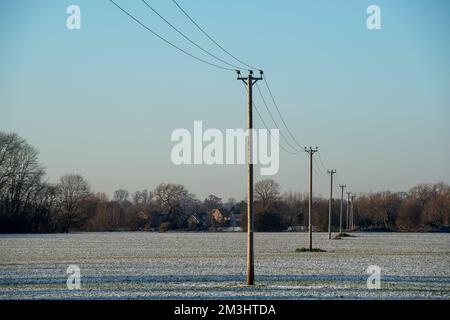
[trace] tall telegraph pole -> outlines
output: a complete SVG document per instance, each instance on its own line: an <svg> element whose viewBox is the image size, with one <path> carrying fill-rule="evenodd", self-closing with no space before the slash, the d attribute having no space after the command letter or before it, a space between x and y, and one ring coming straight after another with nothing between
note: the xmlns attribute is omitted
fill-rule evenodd
<svg viewBox="0 0 450 320"><path fill-rule="evenodd" d="M346 210L347 208L346 224L346 231L349 231L350 227L349 226L349 222L350 206L350 202L351 192L347 192L347 205Z"/></svg>
<svg viewBox="0 0 450 320"><path fill-rule="evenodd" d="M312 225L311 221L312 211L312 200L313 180L313 156L318 150L317 146L314 150L311 146L309 149L305 147L305 151L309 154L310 159L309 170L309 215L308 220L309 240L309 250L312 251Z"/></svg>
<svg viewBox="0 0 450 320"><path fill-rule="evenodd" d="M333 176L336 172L336 170L331 169L326 171L330 174L330 192L329 205L329 209L328 234L329 239L331 239L331 224L332 210L332 206L333 188Z"/></svg>
<svg viewBox="0 0 450 320"><path fill-rule="evenodd" d="M351 209L350 218L351 216L350 220L351 222L350 221L351 231L355 230L354 229L354 200L355 196L353 193L351 196Z"/></svg>
<svg viewBox="0 0 450 320"><path fill-rule="evenodd" d="M253 71L250 70L247 77L241 77L240 73L237 69L238 80L242 80L245 84L247 89L247 125L249 133L247 143L247 192L247 264L246 268L247 272L247 285L254 285L254 243L253 239L254 227L253 202L253 114L252 109L253 105L252 98L252 87L257 81L262 79L263 72L260 70L260 77L253 77Z"/></svg>
<svg viewBox="0 0 450 320"><path fill-rule="evenodd" d="M344 188L346 188L346 185L344 185L340 184L339 186L341 189L341 193L340 210L340 223L339 232L341 235L342 231L342 224L343 208L343 202Z"/></svg>

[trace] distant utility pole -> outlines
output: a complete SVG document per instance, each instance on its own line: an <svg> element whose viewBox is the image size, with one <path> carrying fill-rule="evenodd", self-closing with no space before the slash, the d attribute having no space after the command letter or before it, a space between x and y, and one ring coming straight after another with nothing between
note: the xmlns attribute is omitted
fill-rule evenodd
<svg viewBox="0 0 450 320"><path fill-rule="evenodd" d="M332 169L327 171L330 175L330 192L329 205L329 209L328 234L329 239L331 239L331 224L332 210L333 184L333 176L336 172L337 171Z"/></svg>
<svg viewBox="0 0 450 320"><path fill-rule="evenodd" d="M314 150L311 146L309 149L305 147L305 151L309 154L310 159L309 170L309 215L308 220L309 240L309 250L312 251L312 225L311 221L312 211L312 200L313 180L313 156L318 150L317 146Z"/></svg>
<svg viewBox="0 0 450 320"><path fill-rule="evenodd" d="M350 227L349 226L349 221L350 205L350 200L351 192L347 192L347 205L346 210L347 208L346 226L346 230L349 231Z"/></svg>
<svg viewBox="0 0 450 320"><path fill-rule="evenodd" d="M346 188L346 185L344 185L340 184L339 186L341 189L341 193L340 210L340 223L339 232L341 235L342 231L342 224L343 208L343 200L344 188Z"/></svg>
<svg viewBox="0 0 450 320"><path fill-rule="evenodd" d="M350 218L351 216L350 220L351 222L350 221L351 231L355 230L354 229L354 200L355 196L353 193L351 196L351 209Z"/></svg>
<svg viewBox="0 0 450 320"><path fill-rule="evenodd" d="M242 80L246 86L247 90L247 125L249 133L247 143L247 193L248 197L247 202L247 267L246 265L247 273L247 285L254 285L254 243L253 239L254 227L253 200L253 114L252 109L253 105L252 94L252 87L257 81L262 79L263 72L260 70L260 77L253 77L253 71L250 70L247 77L240 77L240 70L237 70L238 80Z"/></svg>

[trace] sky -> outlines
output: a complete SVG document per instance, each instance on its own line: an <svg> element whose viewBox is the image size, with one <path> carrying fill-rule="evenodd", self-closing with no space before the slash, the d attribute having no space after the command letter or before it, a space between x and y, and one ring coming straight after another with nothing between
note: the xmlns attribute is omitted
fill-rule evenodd
<svg viewBox="0 0 450 320"><path fill-rule="evenodd" d="M246 99L244 91L234 72L217 69L199 62L172 48L138 25L107 0L35 1L0 1L0 130L17 133L38 148L50 182L57 182L60 176L69 173L79 173L86 177L94 190L112 194L115 189L123 188L131 191L154 188L161 182L181 183L201 199L211 194L243 200L246 190L246 167L242 165L174 165L169 155L175 143L170 140L171 133L178 128L193 130L194 120L202 120L204 128L246 128ZM236 1L178 0L179 4L215 39L238 58L263 70L287 124L301 145L318 146L324 166L337 170L339 182L347 184L356 193L386 190L405 191L419 183L450 182L450 45L448 38L450 27L450 1L388 0L344 0ZM280 150L280 171L272 178L280 183L283 191L306 192L308 188L308 160L306 154L291 155ZM213 61L177 34L139 0L115 1L171 42L205 59ZM234 62L196 29L170 0L147 0L162 15L204 48L229 61ZM66 29L67 8L72 3L81 8L81 30ZM367 6L377 4L381 10L381 30L367 30ZM314 194L328 196L329 177L318 172L314 177ZM259 97L254 95L266 123L273 127ZM264 126L255 114L255 128ZM266 179L255 169L255 180Z"/></svg>

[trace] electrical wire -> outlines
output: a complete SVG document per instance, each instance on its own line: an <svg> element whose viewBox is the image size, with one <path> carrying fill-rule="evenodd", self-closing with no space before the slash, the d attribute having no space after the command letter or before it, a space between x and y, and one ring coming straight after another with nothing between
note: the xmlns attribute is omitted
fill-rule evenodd
<svg viewBox="0 0 450 320"><path fill-rule="evenodd" d="M261 121L271 137L272 139L273 137L270 130L266 124L256 105L253 101L253 107L254 107L257 114ZM297 152L293 152L289 150L287 150L279 141L278 143L279 147L286 152L290 154L295 155L299 153Z"/></svg>
<svg viewBox="0 0 450 320"><path fill-rule="evenodd" d="M336 171L336 179L338 183L336 186L336 187L340 192L340 185L343 185L341 179L340 180L339 175Z"/></svg>
<svg viewBox="0 0 450 320"><path fill-rule="evenodd" d="M210 56L223 63L236 69L241 69L241 68L226 61L217 56L205 49L201 46L199 45L187 36L165 18L156 10L149 4L144 0L142 0L143 3L157 15L173 29L184 38L192 44Z"/></svg>
<svg viewBox="0 0 450 320"><path fill-rule="evenodd" d="M167 44L196 60L208 65L215 67L219 69L231 71L235 71L235 69L229 68L222 66L216 64L205 60L194 55L183 49L172 43L151 29L146 25L143 23L130 13L124 9L115 2L112 0L108 0L112 3L123 12L142 27Z"/></svg>
<svg viewBox="0 0 450 320"><path fill-rule="evenodd" d="M256 86L260 96L267 111L272 121L277 129L279 130L280 134L285 141L289 146L292 149L297 153L304 152L304 150L299 150L289 142L289 141L283 133L279 127L273 116L263 95L257 82L256 85Z"/></svg>
<svg viewBox="0 0 450 320"><path fill-rule="evenodd" d="M322 178L324 177L324 174L318 171L316 167L317 166L318 168L316 161L314 157L313 158L313 162L312 169L313 167L313 172L317 177ZM305 152L306 159L309 163L310 159L309 153Z"/></svg>
<svg viewBox="0 0 450 320"><path fill-rule="evenodd" d="M252 105L255 109L256 112L264 127L265 127L269 134L272 139L273 137L270 130L266 124L266 123L263 118L256 105L253 100ZM291 152L293 151L287 150L278 140L278 144L281 149L288 153L293 155L298 154L295 152ZM245 83L243 83L245 91L247 89Z"/></svg>
<svg viewBox="0 0 450 320"><path fill-rule="evenodd" d="M318 169L318 173L321 177L325 177L326 175L326 173L322 171L322 170L318 164L318 160L317 162L316 158L313 157L313 161L315 165L315 166L312 167L315 169L317 167L316 173Z"/></svg>
<svg viewBox="0 0 450 320"><path fill-rule="evenodd" d="M273 95L266 78L268 77L265 74L264 78L264 82L267 88L274 105L275 105L277 111L279 116L282 121L288 132L288 133L292 139L300 148L304 149L304 145L303 147L296 139L287 125L285 120L281 113L277 103Z"/></svg>
<svg viewBox="0 0 450 320"><path fill-rule="evenodd" d="M260 70L262 69L260 69L252 66L239 59L228 51L210 36L192 17L179 5L177 1L173 0L172 0L174 3L180 10L197 28L211 41L224 52L237 61L251 69Z"/></svg>
<svg viewBox="0 0 450 320"><path fill-rule="evenodd" d="M213 38L182 8L176 0L172 0L173 2L186 17L211 41L223 51L231 57L242 64L252 69L259 69L255 67L246 63L232 54L222 46ZM288 132L288 133L297 146L304 151L304 147L297 141L289 128L286 123L282 115L274 97L269 86L265 76L264 77L264 81L273 102L282 121ZM276 124L272 115L269 110L270 116L274 122L276 127L280 130L280 133L286 141L289 146L294 150L298 151L298 149L292 146L283 134L277 124ZM266 102L264 100L264 103L268 109ZM258 90L260 91L258 84L257 85Z"/></svg>
<svg viewBox="0 0 450 320"><path fill-rule="evenodd" d="M142 0L146 5L149 8L170 26L187 40L200 49L214 58L230 66L235 67L233 69L216 64L200 58L176 45L171 42L154 31L114 1L110 0L110 2L142 27L167 44L188 56L200 62L223 70L232 71L241 68L229 63L213 54L197 44L193 41L161 15L144 0ZM200 27L180 5L174 0L172 0L175 4L195 26L217 46L231 57L242 64L253 69L258 69L244 62L233 55L212 38L204 29ZM291 148L297 152L288 151L282 144L278 143L280 147L286 152L292 154L296 154L301 152L291 145L279 128L263 96L259 86L257 86L259 92L269 114L272 120L282 136ZM292 139L304 152L304 147L300 145L293 135L286 123L281 113L274 97L271 91L265 76L263 77L264 81L272 100L283 123ZM271 137L273 137L255 103L253 103L258 116L266 129L267 129Z"/></svg>
<svg viewBox="0 0 450 320"><path fill-rule="evenodd" d="M322 159L320 151L317 152L319 160L319 161L325 173L326 172L327 172L328 169L327 168L324 164L323 160Z"/></svg>

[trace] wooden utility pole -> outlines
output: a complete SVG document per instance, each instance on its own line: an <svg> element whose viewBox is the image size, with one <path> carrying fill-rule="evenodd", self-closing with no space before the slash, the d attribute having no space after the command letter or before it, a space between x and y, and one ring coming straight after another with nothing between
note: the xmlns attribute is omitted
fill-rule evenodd
<svg viewBox="0 0 450 320"><path fill-rule="evenodd" d="M309 149L305 147L305 151L309 154L310 159L309 168L309 215L308 220L309 240L309 249L311 252L313 248L312 245L312 224L311 220L312 212L312 201L313 181L313 156L318 150L317 146L314 150L311 146Z"/></svg>
<svg viewBox="0 0 450 320"><path fill-rule="evenodd" d="M346 231L349 231L350 227L349 226L349 222L350 206L350 200L351 192L347 192L347 205L346 209L347 213L346 220Z"/></svg>
<svg viewBox="0 0 450 320"><path fill-rule="evenodd" d="M342 224L343 208L343 200L344 188L347 186L345 185L340 184L339 186L341 189L341 193L340 210L340 223L339 232L341 235L342 231Z"/></svg>
<svg viewBox="0 0 450 320"><path fill-rule="evenodd" d="M254 239L253 235L254 231L253 196L253 115L252 87L257 81L262 79L263 72L260 70L260 77L253 77L253 71L250 70L247 77L240 77L240 70L237 70L238 80L242 80L245 84L247 89L247 125L248 129L247 152L247 226L247 266L246 264L247 277L246 281L248 285L254 285Z"/></svg>
<svg viewBox="0 0 450 320"><path fill-rule="evenodd" d="M351 196L351 208L350 219L350 223L351 231L355 230L354 229L354 199L355 195L353 193Z"/></svg>
<svg viewBox="0 0 450 320"><path fill-rule="evenodd" d="M330 240L331 238L331 226L332 210L332 206L333 188L333 176L336 172L336 170L331 169L326 171L330 174L330 193L329 204L328 231L328 236Z"/></svg>

